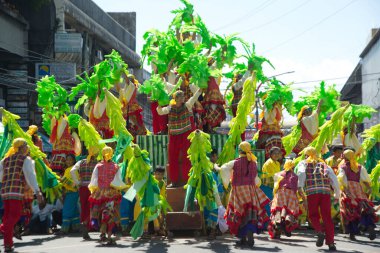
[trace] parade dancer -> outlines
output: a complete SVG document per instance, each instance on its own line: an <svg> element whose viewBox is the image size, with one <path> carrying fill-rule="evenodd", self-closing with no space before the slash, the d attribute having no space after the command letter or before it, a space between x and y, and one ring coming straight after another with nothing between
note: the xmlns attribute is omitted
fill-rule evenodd
<svg viewBox="0 0 380 253"><path fill-rule="evenodd" d="M20 219L22 211L25 187L27 184L37 196L38 203L42 202L42 195L38 186L34 166L34 161L28 156L29 148L26 141L22 138L17 138L13 140L12 146L6 154L4 159L0 162L0 177L2 184L1 191L1 195L4 207L4 215L2 221L1 229L4 235L4 246L5 252L13 252L13 238L14 226Z"/></svg>
<svg viewBox="0 0 380 253"><path fill-rule="evenodd" d="M90 202L88 201L91 193L88 187L89 183L90 183L92 174L94 169L98 162L95 155L91 155L86 159L80 160L73 166L70 172L73 180L76 186L79 187L79 195L81 206L81 213L80 217L82 225L82 235L83 239L87 240L91 239L88 233L90 222Z"/></svg>
<svg viewBox="0 0 380 253"><path fill-rule="evenodd" d="M355 235L359 234L360 230L368 232L368 236L370 240L374 240L376 237L375 227L378 220L373 204L368 197L371 193L371 180L365 168L356 162L354 150L346 150L344 153L344 159L339 168L338 180L342 190L340 211L345 228L349 234L351 240L356 240ZM363 188L363 184L369 192L368 196Z"/></svg>
<svg viewBox="0 0 380 253"><path fill-rule="evenodd" d="M276 147L272 147L269 153L270 154L270 158L265 162L262 168L262 176L261 174L262 183L261 187L260 187L269 199L272 200L273 198L274 179L274 175L279 172L280 172L281 166L280 162L279 162L282 158L282 153L280 148L275 146ZM270 205L265 206L268 216L269 216L271 212L270 211Z"/></svg>
<svg viewBox="0 0 380 253"><path fill-rule="evenodd" d="M311 222L314 229L317 233L318 238L316 244L317 247L322 247L325 239L330 251L335 251L336 247L334 241L334 225L331 216L331 199L330 201L331 186L334 190L334 195L335 199L339 199L339 192L340 192L337 178L333 170L324 163L318 156L316 149L312 147L308 147L304 150L304 154L308 157L305 162L299 165L297 175L298 173L298 182L299 192L304 202L307 201L309 219ZM324 230L322 227L320 220L321 216L324 224ZM306 198L303 192L305 192Z"/></svg>
<svg viewBox="0 0 380 253"><path fill-rule="evenodd" d="M298 155L301 151L311 143L316 137L318 133L319 121L318 117L319 117L320 110L322 102L321 100L318 104L317 109L314 113L312 109L312 108L308 106L304 106L299 113L297 118L301 128L302 134L296 145L293 149L293 152Z"/></svg>
<svg viewBox="0 0 380 253"><path fill-rule="evenodd" d="M284 171L275 174L274 180L275 182L273 191L274 197L271 206L271 221L268 227L269 234L272 239L276 238L280 238L282 232L288 237L290 237L292 231L298 227L299 206L299 202L297 194L298 177L293 170L294 166L294 162L291 160L287 160L284 165Z"/></svg>
<svg viewBox="0 0 380 253"><path fill-rule="evenodd" d="M173 95L174 99L169 106L164 107L158 106L157 111L159 115L168 114L169 144L169 155L169 178L173 186L179 186L184 185L188 178L188 174L191 166L189 159L187 157L187 151L190 145L190 142L187 138L193 128L191 120L192 114L192 109L194 104L197 100L201 93L199 89L195 93L189 100L185 102L185 96L183 91L176 91Z"/></svg>
<svg viewBox="0 0 380 253"><path fill-rule="evenodd" d="M115 242L111 237L115 226L119 224L120 220L119 215L119 206L121 199L121 193L119 191L127 187L121 179L121 171L116 163L112 162L113 150L109 147L104 147L102 151L103 160L97 164L93 171L90 184L88 186L91 192L89 199L91 210L91 223L94 228L100 228L101 236L101 241L110 244L114 244Z"/></svg>
<svg viewBox="0 0 380 253"><path fill-rule="evenodd" d="M137 103L137 89L139 84L137 80L133 75L129 75L126 79L126 84L124 88L120 88L119 92L120 98L122 105L123 116L127 123L127 129L136 139L136 135L146 135L147 131L144 124L142 114L142 110L141 106Z"/></svg>
<svg viewBox="0 0 380 253"><path fill-rule="evenodd" d="M342 160L343 146L339 145L335 145L331 147L332 154L333 155L326 159L326 164L333 169L334 173L337 174L338 174L338 169L339 165Z"/></svg>
<svg viewBox="0 0 380 253"><path fill-rule="evenodd" d="M71 175L71 170L75 163L75 155L68 155L66 158L66 168L63 176L61 180L63 186L65 190L63 195L64 195L63 205L62 218L61 234L63 235L69 233L70 229L73 231L78 231L79 229L80 222L78 204L79 197L78 188L74 182Z"/></svg>
<svg viewBox="0 0 380 253"><path fill-rule="evenodd" d="M227 187L232 175L232 189L231 194L227 208L226 215L227 223L231 233L241 239L237 244L242 246L247 245L251 247L254 245L253 233L259 233L263 228L264 223L269 220L264 207L270 201L260 188L260 180L258 176L256 159L251 150L251 145L247 142L242 142L239 146L239 151L240 157L232 161L225 164L221 167L221 173L224 186Z"/></svg>

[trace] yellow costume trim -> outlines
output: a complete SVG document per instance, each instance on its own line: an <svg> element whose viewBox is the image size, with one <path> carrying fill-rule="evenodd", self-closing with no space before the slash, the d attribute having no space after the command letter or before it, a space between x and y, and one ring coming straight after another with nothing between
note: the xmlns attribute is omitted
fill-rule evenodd
<svg viewBox="0 0 380 253"><path fill-rule="evenodd" d="M257 158L252 152L250 143L249 143L245 141L240 143L239 147L242 151L246 153L246 158L247 156L248 161L255 161L256 163L257 159Z"/></svg>
<svg viewBox="0 0 380 253"><path fill-rule="evenodd" d="M313 147L308 147L304 149L304 154L308 156L309 157L305 160L309 163L320 162L324 162L320 157L319 159L316 149Z"/></svg>
<svg viewBox="0 0 380 253"><path fill-rule="evenodd" d="M17 138L13 140L12 145L12 146L5 155L5 159L6 158L15 154L18 152L20 147L24 145L27 145L27 142L22 138Z"/></svg>
<svg viewBox="0 0 380 253"><path fill-rule="evenodd" d="M303 106L298 114L297 119L299 121L302 119L304 111L310 108L309 106Z"/></svg>
<svg viewBox="0 0 380 253"><path fill-rule="evenodd" d="M39 128L35 125L30 125L28 131L26 133L30 135L31 136L32 136L37 133L38 129Z"/></svg>
<svg viewBox="0 0 380 253"><path fill-rule="evenodd" d="M110 147L107 146L103 148L102 153L104 160L107 161L111 160L113 155L113 149Z"/></svg>
<svg viewBox="0 0 380 253"><path fill-rule="evenodd" d="M350 162L350 169L355 173L357 173L359 169L359 168L358 164L356 160L354 151L350 150L347 150L343 152L344 158Z"/></svg>

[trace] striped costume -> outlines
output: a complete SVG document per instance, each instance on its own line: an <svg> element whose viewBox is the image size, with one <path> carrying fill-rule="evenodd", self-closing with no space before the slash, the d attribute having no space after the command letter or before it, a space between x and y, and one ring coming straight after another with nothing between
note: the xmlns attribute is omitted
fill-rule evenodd
<svg viewBox="0 0 380 253"><path fill-rule="evenodd" d="M357 171L352 170L351 167L350 162L344 161L339 168L338 178L342 188L349 189L350 195L342 194L341 201L340 212L347 232L351 234L359 234L359 228L370 230L372 230L376 227L376 223L379 221L375 211L373 202L369 200L368 195L364 191L361 182L365 182L369 183L371 182L366 169L359 165Z"/></svg>
<svg viewBox="0 0 380 253"><path fill-rule="evenodd" d="M289 233L298 227L298 217L300 213L299 206L299 201L297 196L298 176L292 171L283 171L276 174L275 177L276 184L278 184L278 189L275 194L271 206L271 221L268 227L268 231L272 239L281 236L281 230L283 230L287 236L291 234Z"/></svg>
<svg viewBox="0 0 380 253"><path fill-rule="evenodd" d="M93 228L98 228L103 224L99 224L99 221L102 221L102 217L103 211L106 211L108 217L112 217L113 223L119 224L120 220L119 210L119 206L121 199L121 195L120 190L127 186L122 182L120 170L116 163L102 161L97 164L92 174L91 181L88 188L92 191L89 199L91 210L91 219ZM110 224L110 220L104 220L108 224L106 227ZM107 231L102 231L100 232L104 233ZM112 206L112 208L108 207Z"/></svg>
<svg viewBox="0 0 380 253"><path fill-rule="evenodd" d="M249 231L259 233L264 227L265 222L269 220L264 207L270 201L261 189L256 185L260 181L257 175L257 163L252 161L250 163L246 157L241 157L222 166L222 174L226 174L225 171L232 170L232 189L231 194L227 208L225 217L231 233L241 238L245 237ZM224 185L225 185L226 178L222 175Z"/></svg>

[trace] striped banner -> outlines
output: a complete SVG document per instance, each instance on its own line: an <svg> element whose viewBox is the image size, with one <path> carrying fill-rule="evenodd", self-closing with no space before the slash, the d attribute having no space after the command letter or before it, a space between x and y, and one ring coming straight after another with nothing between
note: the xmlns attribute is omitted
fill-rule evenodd
<svg viewBox="0 0 380 253"><path fill-rule="evenodd" d="M154 135L146 136L148 135L142 136L142 135L137 137L137 143L141 149L144 149L148 151L150 155L151 163L154 170L158 166L164 166L165 168L168 161L167 155L168 153L168 135ZM218 154L221 152L225 143L228 138L228 135L224 135L212 134L210 139L211 139L212 148L217 150ZM265 150L254 150L254 153L257 158L257 162L259 173L265 161Z"/></svg>

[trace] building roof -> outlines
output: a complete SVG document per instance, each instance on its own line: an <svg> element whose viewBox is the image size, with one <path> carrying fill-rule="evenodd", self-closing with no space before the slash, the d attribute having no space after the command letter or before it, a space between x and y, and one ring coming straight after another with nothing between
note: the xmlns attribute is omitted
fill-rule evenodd
<svg viewBox="0 0 380 253"><path fill-rule="evenodd" d="M361 92L362 82L361 63L359 62L353 71L345 84L340 92L341 94L340 100L343 101L349 101L350 103L357 104L361 104L362 102L362 90Z"/></svg>
<svg viewBox="0 0 380 253"><path fill-rule="evenodd" d="M367 54L378 41L379 41L380 37L380 29L377 29L377 30L373 36L372 37L370 41L367 45L363 51L360 55L361 58L364 58Z"/></svg>

